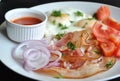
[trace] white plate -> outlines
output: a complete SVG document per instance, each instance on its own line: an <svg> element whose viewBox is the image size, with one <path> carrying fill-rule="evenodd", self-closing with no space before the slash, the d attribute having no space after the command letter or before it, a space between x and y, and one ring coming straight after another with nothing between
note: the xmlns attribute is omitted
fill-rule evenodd
<svg viewBox="0 0 120 81"><path fill-rule="evenodd" d="M120 70L119 72L120 64L120 60L118 60L116 64L109 70L105 72L101 73L91 77L83 79L60 79L52 78L52 77L41 74L37 74L32 72L28 72L23 69L21 65L20 65L15 61L12 59L11 54L12 48L17 44L15 43L8 39L8 38L5 31L5 23L3 23L0 28L1 32L0 33L0 58L3 63L12 70L22 75L33 79L45 81L88 81L101 80L99 81L104 80L109 80L115 78L120 77ZM31 8L39 11L45 12L58 8L74 8L79 9L85 12L85 13L92 14L102 5L106 5L104 4L103 4L87 2L69 1L71 2L59 2L51 3L40 5L33 7ZM111 16L118 20L119 21L120 21L120 17L119 16L120 12L120 8L119 8L112 6L109 5L111 10Z"/></svg>

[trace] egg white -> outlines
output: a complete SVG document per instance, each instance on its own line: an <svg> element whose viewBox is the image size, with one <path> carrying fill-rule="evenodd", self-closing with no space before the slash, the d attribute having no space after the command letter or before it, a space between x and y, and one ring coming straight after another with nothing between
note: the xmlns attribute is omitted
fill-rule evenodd
<svg viewBox="0 0 120 81"><path fill-rule="evenodd" d="M58 9L56 10L60 10L62 14L68 14L69 16L69 21L67 18L66 21L61 19L59 20L56 20L59 22L60 20L61 25L62 24L68 26L66 27L68 28L63 30L58 27L58 22L57 24L53 24L51 20L48 19L46 29L45 34L46 37L51 36L53 36L59 33L64 33L78 31L83 30L83 28L77 27L76 23L81 20L84 19L91 18L92 16L83 12L83 11L77 9L70 8L66 9ZM79 11L83 13L83 16L77 16L76 17L75 12ZM52 11L48 11L47 14L48 14L48 18L51 16ZM61 21L65 21L63 22L61 22ZM57 17L56 19L58 19Z"/></svg>

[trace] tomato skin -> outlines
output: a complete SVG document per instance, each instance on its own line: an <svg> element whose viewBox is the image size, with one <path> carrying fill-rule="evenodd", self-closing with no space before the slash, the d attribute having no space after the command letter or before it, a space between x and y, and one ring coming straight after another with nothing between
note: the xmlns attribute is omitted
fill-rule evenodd
<svg viewBox="0 0 120 81"><path fill-rule="evenodd" d="M102 42L100 43L100 47L101 47L104 54L104 56L109 57L114 55L114 50L115 52L116 47L114 43L108 40L104 41L106 42Z"/></svg>
<svg viewBox="0 0 120 81"><path fill-rule="evenodd" d="M110 15L110 10L108 6L101 6L97 11L96 13L97 19L103 21L109 17Z"/></svg>

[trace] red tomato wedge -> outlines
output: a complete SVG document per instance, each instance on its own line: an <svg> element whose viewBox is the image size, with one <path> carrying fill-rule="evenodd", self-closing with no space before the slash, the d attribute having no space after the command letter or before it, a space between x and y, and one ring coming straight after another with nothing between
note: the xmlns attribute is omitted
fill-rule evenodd
<svg viewBox="0 0 120 81"><path fill-rule="evenodd" d="M96 15L97 19L102 21L106 19L110 16L110 10L108 6L102 6L97 10Z"/></svg>
<svg viewBox="0 0 120 81"><path fill-rule="evenodd" d="M114 32L110 34L109 37L110 41L114 42L116 46L117 44L117 47L120 43L120 32Z"/></svg>
<svg viewBox="0 0 120 81"><path fill-rule="evenodd" d="M112 42L107 40L105 41L100 43L100 47L101 47L105 57L106 55L107 57L115 55L114 54L114 52L116 48L115 44Z"/></svg>
<svg viewBox="0 0 120 81"><path fill-rule="evenodd" d="M107 25L120 31L120 23L115 20L114 19L109 17L109 18L106 19L102 22Z"/></svg>
<svg viewBox="0 0 120 81"><path fill-rule="evenodd" d="M120 44L115 51L115 56L119 58L120 58Z"/></svg>
<svg viewBox="0 0 120 81"><path fill-rule="evenodd" d="M103 42L104 42L104 39L107 40L111 41L112 42L116 44L114 45L118 45L120 42L120 31L117 30L108 26L104 26L102 23L98 22L96 22L93 27L93 33L95 37L96 37L98 41Z"/></svg>
<svg viewBox="0 0 120 81"><path fill-rule="evenodd" d="M120 23L115 20L114 19L110 17L110 10L108 6L102 6L97 10L96 15L97 19L101 21L105 24L120 31Z"/></svg>
<svg viewBox="0 0 120 81"><path fill-rule="evenodd" d="M103 52L104 56L108 56L106 57L111 56L115 55L116 57L120 57L120 31L117 30L108 26L107 26L104 28L103 24L99 22L96 22L93 27L93 33L96 38L100 43L100 46Z"/></svg>
<svg viewBox="0 0 120 81"><path fill-rule="evenodd" d="M109 36L111 32L112 34L112 30L106 26L103 26L102 23L98 22L96 22L93 27L93 33L97 39L98 40L102 42L102 39L109 39Z"/></svg>

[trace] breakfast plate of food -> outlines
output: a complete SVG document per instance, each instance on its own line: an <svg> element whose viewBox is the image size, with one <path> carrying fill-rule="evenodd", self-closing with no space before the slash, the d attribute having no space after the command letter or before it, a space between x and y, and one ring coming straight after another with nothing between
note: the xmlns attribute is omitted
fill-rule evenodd
<svg viewBox="0 0 120 81"><path fill-rule="evenodd" d="M115 78L120 77L120 73L119 69L120 65L120 29L120 20L119 16L120 12L120 8L105 4L96 3L88 2L73 1L70 1L66 2L57 2L44 4L36 6L29 8L31 11L34 10L39 13L40 12L42 12L45 16L44 20L47 20L45 24L45 28L44 32L42 27L39 31L44 33L43 37L39 39L26 39L29 35L30 33L28 32L32 32L32 36L34 37L40 33L37 33L36 35L36 31L32 31L39 23L35 24L27 24L27 26L23 27L25 24L18 23L10 22L10 26L6 23L1 24L0 31L0 46L1 50L0 59L7 67L21 75L37 80L48 81L86 81L93 80L91 81L102 80L109 80ZM15 24L17 33L15 34L13 30L12 33L16 35L16 38L15 39L13 35L14 40L13 40L8 32L10 28L8 28L14 25L12 24ZM17 37L17 40L22 30L22 40L16 41ZM17 30L17 27L19 27L23 28L19 33L19 28ZM29 15L32 13L30 13L25 12ZM34 17L38 18L39 17L34 15ZM31 20L33 23L33 19L31 19ZM31 30L27 30L27 28L29 29Z"/></svg>

